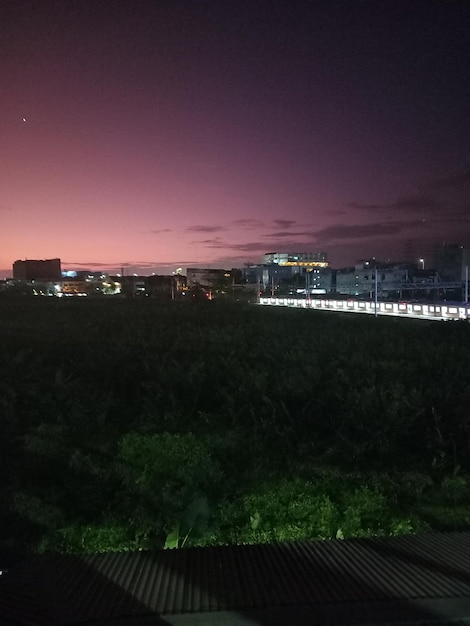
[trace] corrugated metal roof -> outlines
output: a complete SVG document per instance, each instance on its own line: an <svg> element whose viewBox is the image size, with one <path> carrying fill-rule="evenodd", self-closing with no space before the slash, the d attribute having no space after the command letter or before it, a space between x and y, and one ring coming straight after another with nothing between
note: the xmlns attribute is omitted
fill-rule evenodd
<svg viewBox="0 0 470 626"><path fill-rule="evenodd" d="M110 624L125 617L131 623L146 616L174 616L218 613L220 617L234 611L245 615L275 609L281 612L294 607L303 607L325 616L342 606L343 623L358 623L357 607L369 607L370 621L378 612L370 612L370 607L422 607L422 614L442 618L451 605L460 607L455 617L470 618L470 533L415 535L334 541L312 541L272 544L231 546L87 555L49 555L28 560L0 577L0 624L82 624L89 621ZM173 620L159 623L177 623Z"/></svg>

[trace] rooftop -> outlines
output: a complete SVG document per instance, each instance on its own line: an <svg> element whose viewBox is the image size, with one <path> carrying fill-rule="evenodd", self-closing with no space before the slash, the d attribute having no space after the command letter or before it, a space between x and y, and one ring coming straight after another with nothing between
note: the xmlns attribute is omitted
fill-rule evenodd
<svg viewBox="0 0 470 626"><path fill-rule="evenodd" d="M470 532L345 540L300 542L86 555L48 555L26 559L0 576L0 626L53 626L89 624L95 626L138 626L162 624L248 624L252 625L283 624L417 624L470 623Z"/></svg>

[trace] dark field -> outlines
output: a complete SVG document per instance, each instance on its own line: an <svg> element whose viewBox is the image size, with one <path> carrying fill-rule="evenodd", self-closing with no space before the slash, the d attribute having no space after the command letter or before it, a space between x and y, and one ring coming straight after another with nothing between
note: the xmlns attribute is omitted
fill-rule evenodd
<svg viewBox="0 0 470 626"><path fill-rule="evenodd" d="M20 298L0 301L0 403L1 549L48 551L98 551L153 547L358 536L466 528L470 527L470 326L464 322L430 322L205 302L160 304L150 300Z"/></svg>

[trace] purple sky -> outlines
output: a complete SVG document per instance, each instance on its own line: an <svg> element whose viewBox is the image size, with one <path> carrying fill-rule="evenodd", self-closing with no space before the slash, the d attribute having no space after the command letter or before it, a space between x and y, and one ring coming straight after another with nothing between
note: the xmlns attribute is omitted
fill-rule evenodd
<svg viewBox="0 0 470 626"><path fill-rule="evenodd" d="M0 269L0 277L10 275L13 261L20 258L61 258L63 267L162 273L190 265L229 267L260 261L264 251L325 251L335 268L365 257L399 260L407 253L428 259L436 242L470 243L470 3L466 0L316 0L308 2L265 0L161 0L98 1L2 0L0 7Z"/></svg>

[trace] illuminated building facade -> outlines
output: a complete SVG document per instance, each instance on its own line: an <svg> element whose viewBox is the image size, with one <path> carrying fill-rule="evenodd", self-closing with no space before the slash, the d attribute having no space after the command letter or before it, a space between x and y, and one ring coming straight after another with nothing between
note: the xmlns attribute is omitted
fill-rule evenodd
<svg viewBox="0 0 470 626"><path fill-rule="evenodd" d="M321 268L326 268L330 265L327 260L327 254L323 252L301 252L297 253L283 252L271 252L263 255L263 264L267 265L276 264L282 266L300 267Z"/></svg>
<svg viewBox="0 0 470 626"><path fill-rule="evenodd" d="M251 265L246 267L243 272L246 282L250 284L258 284L260 289L269 290L273 293L299 294L303 293L316 294L323 294L332 292L334 273L330 268L326 253L322 252L271 252L263 255L263 262L259 265Z"/></svg>

